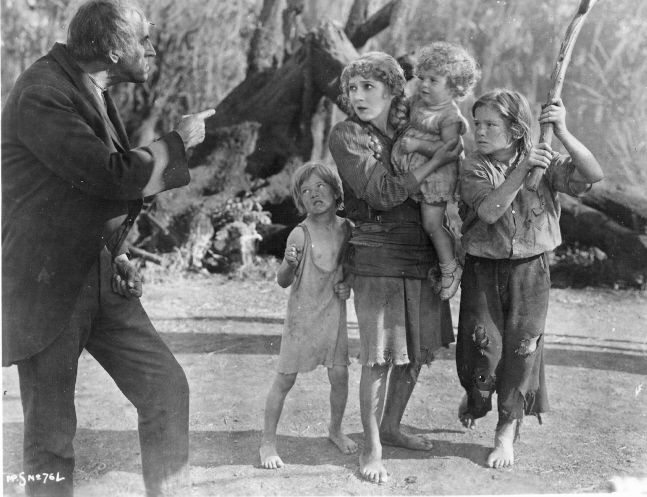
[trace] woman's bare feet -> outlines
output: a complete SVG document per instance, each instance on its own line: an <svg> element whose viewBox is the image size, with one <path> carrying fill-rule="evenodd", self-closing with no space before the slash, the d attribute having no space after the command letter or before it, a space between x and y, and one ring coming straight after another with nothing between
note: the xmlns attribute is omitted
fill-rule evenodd
<svg viewBox="0 0 647 497"><path fill-rule="evenodd" d="M402 447L412 450L428 451L433 449L433 442L424 435L416 435L402 432L400 429L396 432L380 431L380 440L383 445Z"/></svg>
<svg viewBox="0 0 647 497"><path fill-rule="evenodd" d="M283 467L284 465L276 450L276 446L275 441L262 441L259 451L260 454L261 466L266 469L277 469Z"/></svg>
<svg viewBox="0 0 647 497"><path fill-rule="evenodd" d="M373 483L384 483L388 481L388 473L382 462L382 459L376 454L371 452L367 453L363 451L359 456L359 468L361 476L365 479Z"/></svg>
<svg viewBox="0 0 647 497"><path fill-rule="evenodd" d="M342 432L340 431L334 432L336 431L329 430L328 438L337 446L342 453L347 454L351 454L356 452L358 447L356 443Z"/></svg>
<svg viewBox="0 0 647 497"><path fill-rule="evenodd" d="M517 420L511 420L495 431L494 448L488 457L487 462L488 466L498 469L513 466L514 462L514 456L513 445Z"/></svg>
<svg viewBox="0 0 647 497"><path fill-rule="evenodd" d="M458 417L460 421L463 426L469 429L475 429L477 422L473 417L468 411L468 397L465 393L458 407Z"/></svg>

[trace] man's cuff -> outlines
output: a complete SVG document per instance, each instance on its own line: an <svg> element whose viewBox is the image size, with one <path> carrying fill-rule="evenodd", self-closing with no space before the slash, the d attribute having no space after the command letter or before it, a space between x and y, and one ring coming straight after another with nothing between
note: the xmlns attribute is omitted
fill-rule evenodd
<svg viewBox="0 0 647 497"><path fill-rule="evenodd" d="M154 165L151 177L143 192L144 197L156 194L171 189L187 185L190 179L187 156L182 139L178 133L173 131L153 142L147 147L154 158Z"/></svg>

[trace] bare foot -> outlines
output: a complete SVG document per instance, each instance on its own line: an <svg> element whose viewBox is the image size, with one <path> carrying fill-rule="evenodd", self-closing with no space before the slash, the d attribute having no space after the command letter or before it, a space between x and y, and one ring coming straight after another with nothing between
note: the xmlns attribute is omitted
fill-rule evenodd
<svg viewBox="0 0 647 497"><path fill-rule="evenodd" d="M328 437L339 449L342 453L347 454L351 454L356 452L358 447L356 443L351 439L343 433L341 431L337 432L329 431Z"/></svg>
<svg viewBox="0 0 647 497"><path fill-rule="evenodd" d="M363 451L359 456L360 473L363 478L373 483L383 483L388 481L388 473L382 462L381 458L371 453L365 454Z"/></svg>
<svg viewBox="0 0 647 497"><path fill-rule="evenodd" d="M469 429L474 429L478 423L476 421L468 411L468 397L465 393L458 407L458 417L460 421L463 426Z"/></svg>
<svg viewBox="0 0 647 497"><path fill-rule="evenodd" d="M283 467L284 465L276 450L275 441L264 441L261 445L259 451L260 454L261 466L266 469L277 469Z"/></svg>
<svg viewBox="0 0 647 497"><path fill-rule="evenodd" d="M514 462L514 457L513 444L516 425L516 419L504 424L504 425L495 432L494 448L487 458L487 462L488 466L498 469L513 466Z"/></svg>
<svg viewBox="0 0 647 497"><path fill-rule="evenodd" d="M433 442L423 435L417 435L406 433L400 431L393 433L389 433L385 431L380 431L380 440L383 445L396 446L414 450L428 451L433 449Z"/></svg>

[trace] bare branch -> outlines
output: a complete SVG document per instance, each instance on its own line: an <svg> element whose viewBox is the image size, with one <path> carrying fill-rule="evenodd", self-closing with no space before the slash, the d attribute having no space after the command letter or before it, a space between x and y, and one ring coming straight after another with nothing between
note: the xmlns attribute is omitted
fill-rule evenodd
<svg viewBox="0 0 647 497"><path fill-rule="evenodd" d="M368 19L368 8L371 0L354 0L353 4L350 11L344 31L349 38L350 39L358 28Z"/></svg>
<svg viewBox="0 0 647 497"><path fill-rule="evenodd" d="M401 0L393 0L386 4L376 13L365 22L355 28L353 32L348 37L351 42L356 48L360 48L365 45L368 40L389 26L391 19L391 15L394 8Z"/></svg>

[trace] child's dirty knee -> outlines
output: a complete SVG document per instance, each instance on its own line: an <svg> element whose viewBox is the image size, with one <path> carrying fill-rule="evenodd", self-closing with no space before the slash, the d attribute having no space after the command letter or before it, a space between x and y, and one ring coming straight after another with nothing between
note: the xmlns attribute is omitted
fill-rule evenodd
<svg viewBox="0 0 647 497"><path fill-rule="evenodd" d="M521 340L517 349L515 349L515 354L524 357L528 356L532 354L536 351L539 339L540 339L541 335L538 336Z"/></svg>

